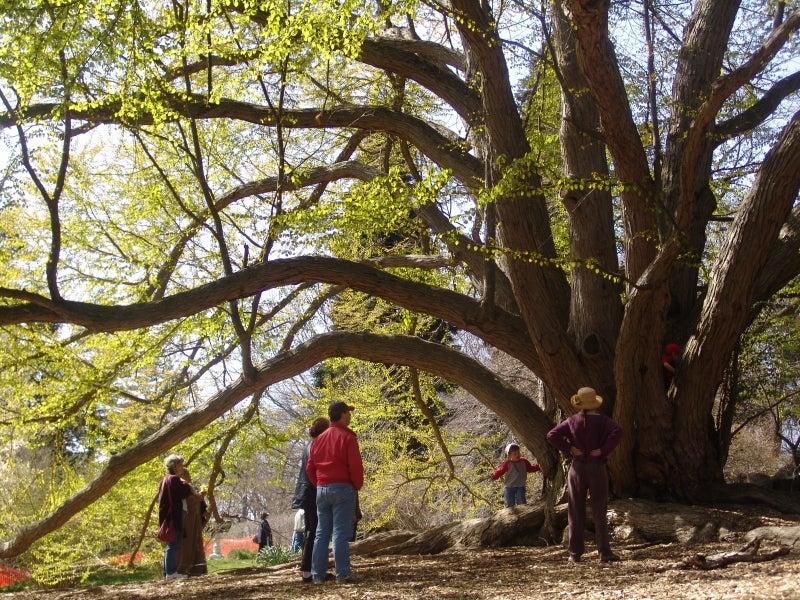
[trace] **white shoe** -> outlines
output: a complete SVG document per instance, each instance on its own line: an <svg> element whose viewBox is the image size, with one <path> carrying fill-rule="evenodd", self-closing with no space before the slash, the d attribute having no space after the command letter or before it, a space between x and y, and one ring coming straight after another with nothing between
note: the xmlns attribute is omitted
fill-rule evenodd
<svg viewBox="0 0 800 600"><path fill-rule="evenodd" d="M187 578L188 576L187 574L175 572L167 575L165 577L166 580L179 579Z"/></svg>

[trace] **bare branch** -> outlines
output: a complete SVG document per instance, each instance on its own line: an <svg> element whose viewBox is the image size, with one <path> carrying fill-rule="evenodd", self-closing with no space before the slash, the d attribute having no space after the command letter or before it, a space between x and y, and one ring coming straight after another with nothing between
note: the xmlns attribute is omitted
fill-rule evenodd
<svg viewBox="0 0 800 600"><path fill-rule="evenodd" d="M718 145L735 136L751 130L764 122L775 110L782 101L792 94L800 90L800 72L796 72L780 80L772 87L753 105L741 113L717 125L712 128L713 138Z"/></svg>

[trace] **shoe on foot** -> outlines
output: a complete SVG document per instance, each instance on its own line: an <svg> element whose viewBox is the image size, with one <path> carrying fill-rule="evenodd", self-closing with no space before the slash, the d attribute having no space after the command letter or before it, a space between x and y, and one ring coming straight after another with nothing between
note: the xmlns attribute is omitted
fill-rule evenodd
<svg viewBox="0 0 800 600"><path fill-rule="evenodd" d="M337 577L336 582L342 584L350 584L357 583L363 580L363 576L353 573L352 573L345 577Z"/></svg>
<svg viewBox="0 0 800 600"><path fill-rule="evenodd" d="M166 580L179 579L187 578L188 576L187 574L175 572L176 573L167 574L165 577Z"/></svg>
<svg viewBox="0 0 800 600"><path fill-rule="evenodd" d="M570 555L568 559L569 564L570 563L579 563L581 559L581 555Z"/></svg>
<svg viewBox="0 0 800 600"><path fill-rule="evenodd" d="M619 556L613 553L602 555L600 561L603 563L613 562L617 562L621 560Z"/></svg>

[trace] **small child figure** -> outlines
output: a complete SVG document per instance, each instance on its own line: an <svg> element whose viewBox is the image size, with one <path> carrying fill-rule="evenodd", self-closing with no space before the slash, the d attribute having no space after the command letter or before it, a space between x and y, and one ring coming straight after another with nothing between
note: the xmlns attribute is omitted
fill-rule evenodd
<svg viewBox="0 0 800 600"><path fill-rule="evenodd" d="M680 355L682 350L680 345L674 343L670 343L665 346L664 353L661 358L663 367L663 374L665 390L668 390L672 382L675 372L680 360Z"/></svg>
<svg viewBox="0 0 800 600"><path fill-rule="evenodd" d="M491 474L490 478L493 482L505 474L504 487L504 507L509 507L526 504L526 498L525 494L527 473L537 472L541 470L539 466L530 463L527 459L523 458L518 444L512 443L506 447L507 459Z"/></svg>

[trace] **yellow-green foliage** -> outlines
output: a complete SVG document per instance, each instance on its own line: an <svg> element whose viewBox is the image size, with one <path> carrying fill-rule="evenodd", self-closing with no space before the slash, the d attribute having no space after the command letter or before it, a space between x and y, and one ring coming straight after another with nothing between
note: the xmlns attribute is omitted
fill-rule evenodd
<svg viewBox="0 0 800 600"><path fill-rule="evenodd" d="M164 469L161 456L141 466L117 482L112 489L57 530L34 543L18 560L30 569L32 578L40 584L48 586L81 582L99 567L126 563L125 557L138 549L144 564L156 565L163 559L163 547L155 538L157 523L157 506L154 502ZM28 449L6 445L4 461L0 469L0 538L12 538L21 523L31 522L53 510L96 476L104 461L99 455L88 460L79 454L70 456L49 446ZM233 427L236 435L226 454L224 484L216 490L218 502L226 502L230 494L236 494L235 486L243 471L248 471L255 457L261 463L272 463L272 470L277 474L282 455L269 451L286 443L286 432L276 427L276 414L266 413L262 422L243 425L239 419L241 411L234 411L202 430L172 450L185 456L197 485L206 488L218 440Z"/></svg>
<svg viewBox="0 0 800 600"><path fill-rule="evenodd" d="M419 408L412 392L407 369L382 365L366 365L346 358L326 362L325 369L330 374L320 392L320 409L330 400L343 400L356 406L350 426L357 432L365 466L365 484L359 499L365 519L359 527L361 531L389 528L419 528L486 513L497 508L497 492L487 480L500 438L477 436L471 431L454 431L446 427L447 416L432 378L420 373L420 386L423 400L435 417L444 442L444 448L437 437L434 428ZM450 468L446 453L450 455L454 469Z"/></svg>
<svg viewBox="0 0 800 600"><path fill-rule="evenodd" d="M455 432L443 429L445 445L454 458L454 468L452 472L432 428L422 425L412 429L406 426L385 427L372 432L363 432L360 438L369 469L368 477L362 495L362 509L365 515L364 529L398 528L417 529L487 514L496 509L496 490L489 484L487 464L479 459L499 445L499 439L477 437L471 432ZM416 451L400 451L404 446L413 442Z"/></svg>
<svg viewBox="0 0 800 600"><path fill-rule="evenodd" d="M382 235L397 234L419 239L427 233L412 216L413 210L417 207L434 201L446 182L448 174L444 172L433 173L424 182L411 186L404 182L401 169L393 168L389 174L361 183L354 183L347 189L310 208L288 213L277 220L287 229L308 237L310 242L328 249L339 257L354 259L375 255L375 239Z"/></svg>
<svg viewBox="0 0 800 600"><path fill-rule="evenodd" d="M118 563L113 558L128 554L137 547L145 516L155 495L163 467L157 461L151 461L128 475L98 501L92 504L56 531L37 541L20 559L30 570L32 578L39 584L50 586L67 582L78 583L100 566ZM71 464L53 458L48 462L41 450L32 461L26 465L30 479L18 478L13 480L19 485L26 481L32 483L27 492L35 491L31 502L3 502L2 512L5 517L2 532L3 538L12 534L16 523L27 521L40 512L52 510L83 486L96 474L91 464L75 469ZM144 562L157 562L160 558L161 547L152 535L147 535L140 548ZM3 494L4 498L12 499L21 495L17 493L9 497ZM7 485L13 485L10 480L5 479Z"/></svg>

